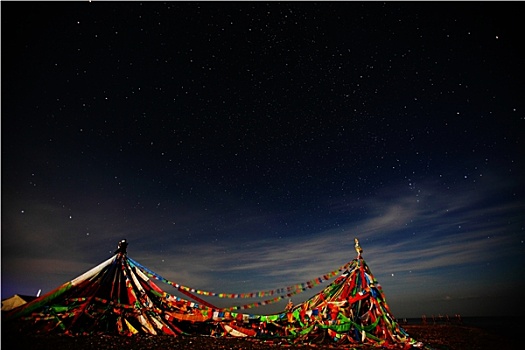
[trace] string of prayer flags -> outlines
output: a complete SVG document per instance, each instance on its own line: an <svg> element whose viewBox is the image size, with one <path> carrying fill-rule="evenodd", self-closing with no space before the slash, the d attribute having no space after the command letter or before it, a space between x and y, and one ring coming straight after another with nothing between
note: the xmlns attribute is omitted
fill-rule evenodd
<svg viewBox="0 0 525 350"><path fill-rule="evenodd" d="M171 281L148 269L132 259L128 258L131 264L147 275L148 277L153 278L172 286L180 290L204 296L233 299L246 298L262 298L268 295L280 294L293 292L293 295L300 293L308 289L310 289L318 285L324 281L329 280L338 275L341 271L345 271L350 266L352 262L347 263L336 270L326 273L321 276L305 282L290 286L269 290L244 293L221 293L202 290L188 287L178 283Z"/></svg>

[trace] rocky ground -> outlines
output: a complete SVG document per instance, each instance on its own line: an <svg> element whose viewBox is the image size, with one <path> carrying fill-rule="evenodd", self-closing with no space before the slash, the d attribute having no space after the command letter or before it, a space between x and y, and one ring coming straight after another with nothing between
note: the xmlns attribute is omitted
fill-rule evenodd
<svg viewBox="0 0 525 350"><path fill-rule="evenodd" d="M12 349L55 350L114 350L118 349L135 350L178 349L199 350L252 350L285 348L286 349L355 349L370 350L379 348L368 345L353 345L349 344L337 346L329 343L315 344L289 344L281 340L265 341L260 341L237 338L194 337L142 336L125 337L102 335L78 336L52 335L22 335L2 329L1 342L1 349L6 350ZM411 337L425 344L426 349L449 350L522 349L518 341L502 335L485 331L479 328L456 325L405 325L405 329Z"/></svg>

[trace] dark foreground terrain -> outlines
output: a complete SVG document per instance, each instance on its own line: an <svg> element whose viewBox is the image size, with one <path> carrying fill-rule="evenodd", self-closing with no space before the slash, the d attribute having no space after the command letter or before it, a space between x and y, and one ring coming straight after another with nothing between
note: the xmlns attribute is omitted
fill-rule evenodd
<svg viewBox="0 0 525 350"><path fill-rule="evenodd" d="M125 337L102 335L78 336L74 337L62 335L22 335L2 329L1 350L110 350L118 349L135 350L179 349L198 350L248 350L271 349L359 349L368 350L381 348L368 345L357 346L348 344L337 346L329 343L317 344L290 344L276 340L268 342L237 338L186 337L150 336L141 336ZM517 338L520 330L510 330L500 334L475 327L458 325L406 325L404 327L411 337L425 344L425 349L448 350L479 350L492 349L513 350L522 349ZM509 334L516 338L511 338Z"/></svg>

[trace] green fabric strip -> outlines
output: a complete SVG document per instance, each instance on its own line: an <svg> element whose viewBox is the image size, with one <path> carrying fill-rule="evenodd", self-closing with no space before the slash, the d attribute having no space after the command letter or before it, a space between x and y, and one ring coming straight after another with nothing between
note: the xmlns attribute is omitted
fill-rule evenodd
<svg viewBox="0 0 525 350"><path fill-rule="evenodd" d="M7 315L5 320L9 320L21 317L21 316L25 316L29 314L34 310L39 308L49 303L49 301L53 300L67 291L72 287L72 282L68 282L50 292L44 296L36 299L24 305L19 309L15 309L13 313Z"/></svg>

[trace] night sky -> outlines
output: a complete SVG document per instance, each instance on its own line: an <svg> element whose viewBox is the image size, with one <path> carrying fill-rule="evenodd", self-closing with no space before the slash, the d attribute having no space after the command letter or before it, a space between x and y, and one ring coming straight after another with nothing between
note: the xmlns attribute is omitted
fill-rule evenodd
<svg viewBox="0 0 525 350"><path fill-rule="evenodd" d="M319 2L166 2L2 2L2 134L2 231L2 299L16 293L31 295L50 291L110 257L123 237L129 241L128 256L170 280L197 289L238 294L295 285L331 272L356 257L353 240L359 238L367 264L383 288L393 314L398 318L436 315L493 316L523 313L525 252L524 191L525 82L523 44L524 23L516 2ZM292 297L296 304L318 289Z"/></svg>

